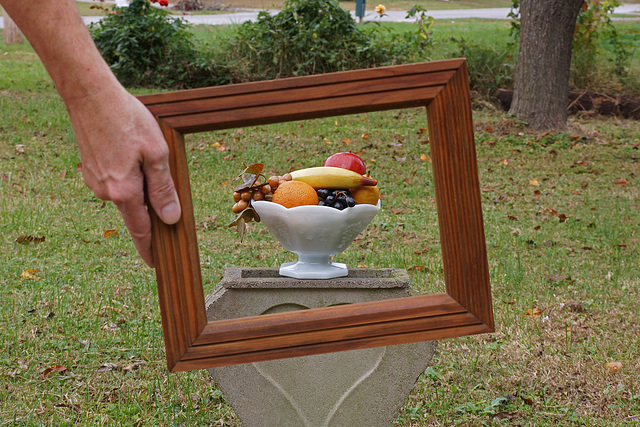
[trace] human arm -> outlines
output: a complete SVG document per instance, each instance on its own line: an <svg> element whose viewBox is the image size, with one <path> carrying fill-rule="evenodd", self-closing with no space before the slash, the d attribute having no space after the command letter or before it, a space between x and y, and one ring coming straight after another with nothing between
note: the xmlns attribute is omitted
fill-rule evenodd
<svg viewBox="0 0 640 427"><path fill-rule="evenodd" d="M97 49L77 10L74 0L47 1L43 0L0 0L2 5L27 38L44 64L67 108L83 164L83 176L85 183L100 199L113 201L117 206L132 237L137 250L148 265L153 266L151 243L151 224L144 200L145 185L150 204L161 220L169 224L177 223L181 214L180 205L169 170L168 149L162 133L153 115L119 83Z"/></svg>

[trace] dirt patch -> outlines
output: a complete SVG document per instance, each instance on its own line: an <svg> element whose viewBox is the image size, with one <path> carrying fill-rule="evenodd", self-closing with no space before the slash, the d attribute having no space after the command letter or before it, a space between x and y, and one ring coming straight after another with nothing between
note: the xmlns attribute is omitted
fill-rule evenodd
<svg viewBox="0 0 640 427"><path fill-rule="evenodd" d="M640 120L640 97L634 97L622 95L613 95L584 91L580 92L576 91L571 91L569 95L568 109L572 115L581 112L595 113L606 116L616 116L628 119ZM508 90L500 89L496 95L502 108L507 112L510 108L513 96L513 90Z"/></svg>

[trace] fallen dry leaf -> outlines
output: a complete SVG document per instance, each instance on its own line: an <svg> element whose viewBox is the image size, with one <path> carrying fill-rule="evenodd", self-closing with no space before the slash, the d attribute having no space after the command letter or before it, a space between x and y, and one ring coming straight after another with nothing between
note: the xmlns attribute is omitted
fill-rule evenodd
<svg viewBox="0 0 640 427"><path fill-rule="evenodd" d="M404 208L391 208L392 213L397 214L399 214L403 212L404 210Z"/></svg>
<svg viewBox="0 0 640 427"><path fill-rule="evenodd" d="M540 185L538 180L537 179L533 179L529 181L529 184L533 186L538 186Z"/></svg>
<svg viewBox="0 0 640 427"><path fill-rule="evenodd" d="M620 186L625 187L629 185L629 183L626 179L622 178L621 178L615 182L615 185L619 185Z"/></svg>
<svg viewBox="0 0 640 427"><path fill-rule="evenodd" d="M29 279L30 280L39 280L39 278L33 274L36 273L40 270L34 269L24 269L20 276L21 280Z"/></svg>
<svg viewBox="0 0 640 427"><path fill-rule="evenodd" d="M37 237L39 236L26 235L25 235L18 237L16 240L17 243L24 244L33 243L37 244L41 243L45 241L45 236Z"/></svg>
<svg viewBox="0 0 640 427"><path fill-rule="evenodd" d="M426 161L427 162L431 162L431 161L430 157L425 154L421 154L420 156L420 160L424 162Z"/></svg>
<svg viewBox="0 0 640 427"><path fill-rule="evenodd" d="M68 369L68 368L62 365L55 365L45 369L41 375L42 378L44 378L50 374L54 372L63 374L64 373L69 370Z"/></svg>
<svg viewBox="0 0 640 427"><path fill-rule="evenodd" d="M131 363L127 365L123 367L122 366L122 371L125 372L130 372L136 369L137 369L140 364L138 363Z"/></svg>
<svg viewBox="0 0 640 427"><path fill-rule="evenodd" d="M112 371L115 367L116 369L117 365L113 363L107 363L109 362L105 363L97 369L96 368L96 373L103 374Z"/></svg>
<svg viewBox="0 0 640 427"><path fill-rule="evenodd" d="M393 137L397 140L401 142L404 142L404 136L396 133L393 133Z"/></svg>
<svg viewBox="0 0 640 427"><path fill-rule="evenodd" d="M501 420L505 419L508 420L512 420L518 418L520 415L516 412L499 412L492 417L492 419L497 420Z"/></svg>
<svg viewBox="0 0 640 427"><path fill-rule="evenodd" d="M108 238L113 237L118 235L118 231L115 229L108 229L103 232L103 238Z"/></svg>
<svg viewBox="0 0 640 427"><path fill-rule="evenodd" d="M524 314L526 316L531 316L531 318L537 318L541 316L542 312L543 311L539 308L530 308L532 309L528 309Z"/></svg>
<svg viewBox="0 0 640 427"><path fill-rule="evenodd" d="M621 371L623 367L623 364L620 362L609 362L607 363L606 363L605 367L609 372L616 373Z"/></svg>

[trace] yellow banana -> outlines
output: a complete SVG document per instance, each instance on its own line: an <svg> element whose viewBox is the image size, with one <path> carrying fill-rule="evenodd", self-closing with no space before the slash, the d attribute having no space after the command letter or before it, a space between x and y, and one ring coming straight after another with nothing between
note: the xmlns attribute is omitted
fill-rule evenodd
<svg viewBox="0 0 640 427"><path fill-rule="evenodd" d="M363 186L372 186L377 184L377 180L371 178L350 170L336 167L321 166L298 170L291 172L292 179L305 182L316 189L324 188L331 189L348 189Z"/></svg>

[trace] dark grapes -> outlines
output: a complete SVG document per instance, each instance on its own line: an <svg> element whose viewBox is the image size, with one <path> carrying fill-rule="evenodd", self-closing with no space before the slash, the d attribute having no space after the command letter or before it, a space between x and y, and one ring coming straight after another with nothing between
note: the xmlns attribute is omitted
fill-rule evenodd
<svg viewBox="0 0 640 427"><path fill-rule="evenodd" d="M320 206L327 206L342 210L346 209L346 208L355 206L357 204L355 200L348 189L318 189L317 193L320 200L319 203Z"/></svg>
<svg viewBox="0 0 640 427"><path fill-rule="evenodd" d="M331 191L331 190L325 188L323 189L319 189L318 188L317 193L320 199L325 199L330 195Z"/></svg>

